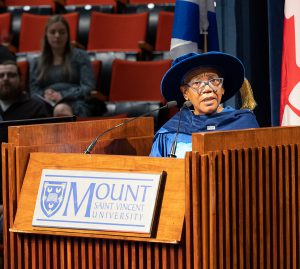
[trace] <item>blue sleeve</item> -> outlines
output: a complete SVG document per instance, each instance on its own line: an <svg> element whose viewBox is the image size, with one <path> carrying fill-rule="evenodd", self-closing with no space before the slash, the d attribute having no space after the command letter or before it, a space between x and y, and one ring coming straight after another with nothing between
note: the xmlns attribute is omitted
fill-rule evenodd
<svg viewBox="0 0 300 269"><path fill-rule="evenodd" d="M170 151L171 143L170 141L174 140L171 138L174 137L174 134L162 133L157 133L154 138L154 139L151 151L149 156L154 157L167 157Z"/></svg>
<svg viewBox="0 0 300 269"><path fill-rule="evenodd" d="M154 157L162 157L162 152L161 152L163 149L163 141L162 136L161 134L157 134L155 137L153 142L151 151L149 156Z"/></svg>

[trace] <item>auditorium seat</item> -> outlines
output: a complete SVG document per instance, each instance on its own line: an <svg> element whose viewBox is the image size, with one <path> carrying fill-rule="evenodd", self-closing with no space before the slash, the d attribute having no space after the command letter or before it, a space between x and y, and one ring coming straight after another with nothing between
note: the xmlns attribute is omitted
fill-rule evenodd
<svg viewBox="0 0 300 269"><path fill-rule="evenodd" d="M156 35L157 25L158 27L159 16L160 12L164 11L169 12L174 12L175 8L175 4L174 3L154 4L132 4L128 3L127 5L126 3L123 9L123 13L127 14L131 14L133 13L137 14L146 12L149 14L148 19L147 29L146 40L147 43L154 47L155 45Z"/></svg>
<svg viewBox="0 0 300 269"><path fill-rule="evenodd" d="M19 37L21 25L21 14L26 13L44 15L49 15L55 13L55 4L54 0L5 0L4 3L8 12L12 13L12 29L13 37L12 44L16 47L18 46L19 42Z"/></svg>
<svg viewBox="0 0 300 269"><path fill-rule="evenodd" d="M28 86L29 80L29 66L28 61L18 61L17 64L20 71L21 86L22 90L29 91L29 84Z"/></svg>
<svg viewBox="0 0 300 269"><path fill-rule="evenodd" d="M96 87L95 91L96 89L99 93L100 91L100 80L101 70L102 62L98 60L94 59L96 60L92 60L91 62L95 78L96 83Z"/></svg>
<svg viewBox="0 0 300 269"><path fill-rule="evenodd" d="M83 45L85 48L87 45L88 36L90 25L90 20L91 12L93 11L107 13L115 13L116 9L116 1L114 0L94 0L90 1L82 0L66 0L65 3L64 7L66 11L66 12L70 13L71 12L78 12L79 14L78 38L79 43Z"/></svg>
<svg viewBox="0 0 300 269"><path fill-rule="evenodd" d="M23 53L34 52L40 51L42 42L44 36L45 26L50 16L46 15L39 15L23 13L22 15L22 19L20 35L19 48L19 52ZM77 41L78 19L78 13L70 13L63 15L68 22L70 26L70 33L71 41ZM31 29L30 31L27 29Z"/></svg>
<svg viewBox="0 0 300 269"><path fill-rule="evenodd" d="M112 76L109 97L109 101L106 102L107 112L104 116L111 116L126 113L128 117L133 117L142 115L160 107L165 102L160 91L160 85L162 77L171 65L171 60L153 61L132 61L117 59L113 61L112 70ZM152 114L155 124L155 130L159 127L165 114L157 112Z"/></svg>
<svg viewBox="0 0 300 269"><path fill-rule="evenodd" d="M87 47L89 54L102 62L101 81L101 90L104 95L108 95L109 91L112 63L114 59L119 59L136 61L138 59L140 51L139 46L139 41L145 40L146 36L147 23L148 13L134 14L108 14L96 12L91 12L91 23L88 40L88 45Z"/></svg>
<svg viewBox="0 0 300 269"><path fill-rule="evenodd" d="M166 51L170 50L170 46L171 42L172 32L174 17L174 13L172 12L160 11L159 14L158 18L158 22L156 31L156 35L155 50L158 51Z"/></svg>
<svg viewBox="0 0 300 269"><path fill-rule="evenodd" d="M66 0L65 2L65 6L71 6L69 5L80 6L88 6L92 7L97 6L116 6L116 2L112 0L77 0ZM87 7L86 7L87 9L89 8Z"/></svg>
<svg viewBox="0 0 300 269"><path fill-rule="evenodd" d="M27 6L31 7L40 6L50 6L54 8L55 4L55 1L53 0L4 0L4 4L8 7L9 6Z"/></svg>
<svg viewBox="0 0 300 269"><path fill-rule="evenodd" d="M170 68L171 64L171 60L151 61L131 61L116 59L112 65L112 74L110 90L109 97L109 101L155 101L162 102L164 101L160 91L160 86L161 80L166 71Z"/></svg>
<svg viewBox="0 0 300 269"><path fill-rule="evenodd" d="M5 44L10 43L11 33L11 13L7 12L5 13L1 13L0 16L0 44L5 43Z"/></svg>
<svg viewBox="0 0 300 269"><path fill-rule="evenodd" d="M128 3L131 4L155 4L159 5L162 4L160 5L167 4L175 4L176 1L174 0L129 0Z"/></svg>
<svg viewBox="0 0 300 269"><path fill-rule="evenodd" d="M174 11L175 5L175 0L130 0L125 3L123 12L127 13L131 13L148 12L163 10L168 11Z"/></svg>
<svg viewBox="0 0 300 269"><path fill-rule="evenodd" d="M86 102L92 107L92 111L93 117L96 117L101 116L107 111L106 108L105 101L107 100L106 96L103 95L100 90L100 86L102 63L101 61L94 59L91 62L93 70L96 83L96 89L92 90L90 95L87 99L86 97Z"/></svg>
<svg viewBox="0 0 300 269"><path fill-rule="evenodd" d="M138 57L137 53L133 52L126 52L120 51L122 52L88 52L92 61L96 60L101 61L100 81L100 85L99 90L100 88L100 93L107 98L108 98L110 86L111 78L112 64L115 59L120 59L132 61L137 61Z"/></svg>
<svg viewBox="0 0 300 269"><path fill-rule="evenodd" d="M121 13L137 13L146 12L153 13L157 13L160 11L167 11L174 12L175 8L175 1L172 0L168 1L164 1L156 0L152 1L142 0L133 0L135 1L130 1L124 4L122 8Z"/></svg>
<svg viewBox="0 0 300 269"><path fill-rule="evenodd" d="M148 17L148 13L132 14L109 14L97 12L91 12L91 22L89 34L88 39L88 44L87 49L90 51L116 51L135 52L139 51L138 41L146 39L147 21Z"/></svg>
<svg viewBox="0 0 300 269"><path fill-rule="evenodd" d="M147 59L156 60L167 59L171 58L170 53L169 54L170 49L172 34L173 25L174 17L174 13L172 12L164 11L160 11L158 14L158 20L157 25L155 30L155 39L154 46L148 46L148 44L145 44L141 43L140 45L142 49L143 47L144 58Z"/></svg>

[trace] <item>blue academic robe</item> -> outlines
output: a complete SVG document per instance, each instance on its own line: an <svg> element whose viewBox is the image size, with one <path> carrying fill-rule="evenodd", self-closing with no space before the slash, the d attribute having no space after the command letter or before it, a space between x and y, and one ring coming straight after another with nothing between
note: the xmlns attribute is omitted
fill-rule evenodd
<svg viewBox="0 0 300 269"><path fill-rule="evenodd" d="M259 126L255 116L252 111L245 109L241 109L237 110L227 105L222 112L209 115L194 115L190 109L184 108L162 126L155 135L150 156L161 157L167 157L171 150L171 147L175 138L181 112L181 117L178 136L177 137L177 146L175 154L178 158L184 158L186 151L192 151L192 133L201 132L242 129L251 128L258 128Z"/></svg>

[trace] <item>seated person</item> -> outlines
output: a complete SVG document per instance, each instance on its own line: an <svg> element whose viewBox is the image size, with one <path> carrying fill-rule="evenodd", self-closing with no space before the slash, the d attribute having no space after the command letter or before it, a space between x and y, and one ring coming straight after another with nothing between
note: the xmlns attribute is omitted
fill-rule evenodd
<svg viewBox="0 0 300 269"><path fill-rule="evenodd" d="M168 157L167 156L182 158L185 156L185 151L192 151L191 137L192 133L225 130L230 130L259 127L255 116L251 110L247 109L241 109L237 110L229 106L224 107L220 104L233 96L239 91L244 81L244 67L240 60L228 54L217 52L202 53L204 54L191 53L181 56L174 60L171 67L163 77L161 85L162 94L167 101L176 100L180 108L186 100L189 100L193 106L193 111L185 106L159 129L155 136L150 156ZM178 128L179 130L176 140L177 142L176 151L171 150Z"/></svg>
<svg viewBox="0 0 300 269"><path fill-rule="evenodd" d="M51 103L54 107L53 116L71 116L74 114L78 116L87 117L92 116L92 106L84 100L89 96L91 91L95 88L95 81L92 66L88 54L83 50L71 47L70 36L70 29L66 20L60 15L54 15L49 19L45 29L45 33L43 43L42 52L40 56L34 59L30 65L30 92L44 98L45 101Z"/></svg>
<svg viewBox="0 0 300 269"><path fill-rule="evenodd" d="M22 90L20 76L20 72L18 68L17 63L13 61L5 61L0 64L0 121L13 120L17 120L48 117L50 116L46 106L44 102L37 98L30 97L28 93Z"/></svg>
<svg viewBox="0 0 300 269"><path fill-rule="evenodd" d="M39 99L31 98L28 93L22 90L20 83L20 72L15 61L8 60L6 61L0 62L0 121L14 120L18 120L49 117L49 113L44 102ZM2 231L3 217L2 213L3 209L1 204L0 206L0 242L2 242ZM1 180L0 185L0 205L2 202L2 159L0 159L0 176ZM1 143L4 141L0 141L0 145Z"/></svg>

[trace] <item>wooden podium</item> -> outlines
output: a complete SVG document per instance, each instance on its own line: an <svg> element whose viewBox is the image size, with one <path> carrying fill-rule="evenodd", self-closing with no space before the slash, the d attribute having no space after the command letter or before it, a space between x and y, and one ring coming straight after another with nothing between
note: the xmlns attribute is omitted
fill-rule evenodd
<svg viewBox="0 0 300 269"><path fill-rule="evenodd" d="M193 134L193 151L188 153L184 159L156 158L147 157L150 149L154 129L150 119L144 118L109 135L95 149L95 155L86 155L80 154L90 140L106 129L123 120L70 123L58 125L27 127L13 127L9 135L11 139L2 149L5 218L4 237L6 268L256 268L299 268L300 220L299 147L300 127L267 128ZM36 198L34 188L30 184L32 175L39 176L41 169L50 167L88 170L135 171L165 171L166 180L156 232L154 236L146 238L97 232L67 231L60 229L34 231L30 226L31 220L30 216L22 219L22 213L32 206ZM126 156L102 155L102 153L128 154ZM76 136L76 129L82 130L81 135ZM33 152L28 164L29 152ZM38 134L35 141L32 134Z"/></svg>

